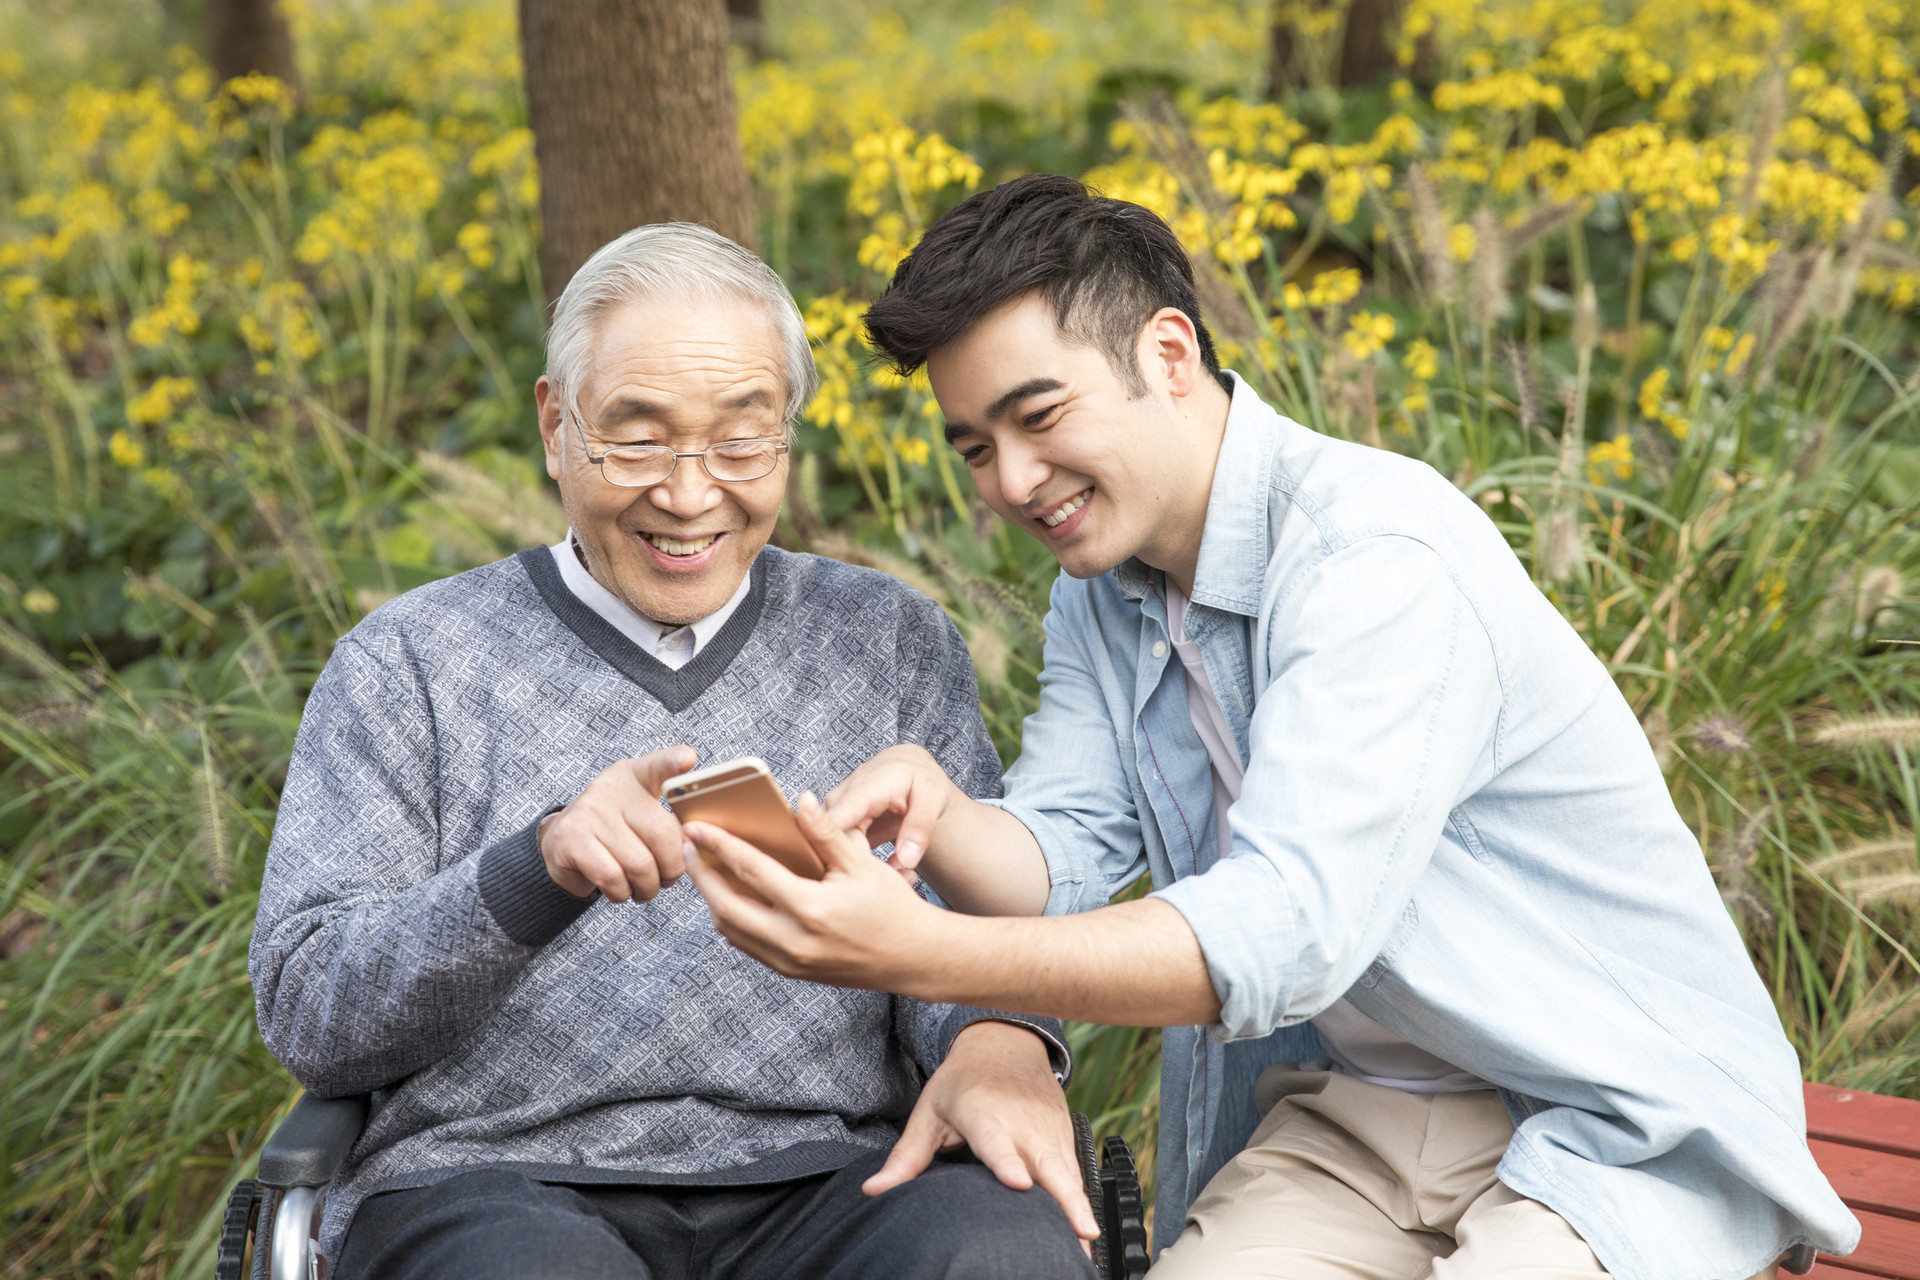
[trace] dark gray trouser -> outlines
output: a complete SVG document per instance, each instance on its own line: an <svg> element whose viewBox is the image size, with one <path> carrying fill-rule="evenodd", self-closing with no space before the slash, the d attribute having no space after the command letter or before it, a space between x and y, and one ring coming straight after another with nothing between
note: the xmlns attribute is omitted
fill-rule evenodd
<svg viewBox="0 0 1920 1280"><path fill-rule="evenodd" d="M1062 1210L1044 1190L1013 1191L971 1158L938 1160L919 1178L872 1199L859 1187L885 1160L877 1151L838 1172L767 1186L724 1188L645 1187L544 1183L508 1170L479 1170L424 1188L383 1193L367 1199L354 1216L333 1280L974 1280L1089 1280L1095 1274Z"/></svg>

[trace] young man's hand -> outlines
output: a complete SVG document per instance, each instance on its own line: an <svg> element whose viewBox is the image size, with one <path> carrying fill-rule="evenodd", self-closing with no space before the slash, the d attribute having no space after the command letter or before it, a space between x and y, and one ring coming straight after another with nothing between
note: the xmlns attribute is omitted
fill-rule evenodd
<svg viewBox="0 0 1920 1280"><path fill-rule="evenodd" d="M1004 1185L1020 1191L1039 1185L1061 1205L1076 1233L1086 1242L1100 1234L1085 1193L1065 1094L1053 1076L1045 1043L1033 1032L1008 1022L984 1021L967 1026L955 1039L943 1063L924 1088L903 1132L883 1167L863 1184L863 1192L874 1197L923 1173L938 1152L965 1143Z"/></svg>
<svg viewBox="0 0 1920 1280"><path fill-rule="evenodd" d="M617 762L602 772L573 801L541 824L539 847L551 879L576 897L585 897L597 888L611 901L648 900L683 875L685 838L676 817L659 802L663 782L694 767L698 756L690 746L680 745Z"/></svg>
<svg viewBox="0 0 1920 1280"><path fill-rule="evenodd" d="M710 823L686 823L687 869L707 904L717 930L736 947L785 975L840 986L878 988L925 964L929 945L948 914L927 902L873 854L861 838L833 824L811 791L800 797L795 819L827 870L818 882L798 876L753 846Z"/></svg>
<svg viewBox="0 0 1920 1280"><path fill-rule="evenodd" d="M870 847L891 841L895 844L891 863L902 872L915 869L929 848L937 824L959 792L934 757L919 745L903 744L881 751L826 794L827 819L840 828L864 834Z"/></svg>

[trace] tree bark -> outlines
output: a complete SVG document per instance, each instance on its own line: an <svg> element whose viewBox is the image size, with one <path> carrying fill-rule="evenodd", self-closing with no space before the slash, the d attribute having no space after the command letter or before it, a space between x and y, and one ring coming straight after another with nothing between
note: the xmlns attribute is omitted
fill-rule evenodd
<svg viewBox="0 0 1920 1280"><path fill-rule="evenodd" d="M1397 66L1394 42L1405 7L1405 0L1351 0L1333 83L1343 89L1366 85ZM1302 87L1296 65L1296 39L1292 24L1276 20L1272 26L1272 35L1269 88L1271 96L1277 96L1286 89ZM1423 40L1416 55L1415 72L1422 70L1422 64L1430 55L1430 40Z"/></svg>
<svg viewBox="0 0 1920 1280"><path fill-rule="evenodd" d="M579 266L599 247L637 225L670 220L702 223L750 248L756 248L754 195L740 149L728 62L728 16L722 0L519 0L525 78L540 175L543 230L541 260L544 287L550 301L558 296Z"/></svg>
<svg viewBox="0 0 1920 1280"><path fill-rule="evenodd" d="M271 75L299 92L301 85L290 27L275 0L205 0L204 12L207 52L210 63L221 82L251 73Z"/></svg>

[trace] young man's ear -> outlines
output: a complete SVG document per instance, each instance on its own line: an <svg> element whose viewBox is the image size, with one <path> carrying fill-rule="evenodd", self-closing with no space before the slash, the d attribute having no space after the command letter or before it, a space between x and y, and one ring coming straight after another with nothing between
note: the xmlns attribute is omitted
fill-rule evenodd
<svg viewBox="0 0 1920 1280"><path fill-rule="evenodd" d="M1142 331L1139 351L1140 365L1151 387L1162 386L1176 399L1191 395L1203 383L1212 383L1212 378L1202 361L1197 331L1191 318L1178 308L1164 307L1151 316Z"/></svg>

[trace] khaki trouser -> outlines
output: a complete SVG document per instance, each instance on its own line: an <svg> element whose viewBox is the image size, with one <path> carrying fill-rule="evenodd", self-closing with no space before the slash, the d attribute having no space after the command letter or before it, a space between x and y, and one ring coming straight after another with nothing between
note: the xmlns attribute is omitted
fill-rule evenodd
<svg viewBox="0 0 1920 1280"><path fill-rule="evenodd" d="M1567 1222L1544 1204L1522 1197L1499 1182L1494 1174L1514 1129L1494 1091L1419 1095L1330 1072L1300 1071L1282 1063L1263 1072L1255 1091L1263 1119L1245 1148L1210 1181L1190 1208L1184 1232L1153 1266L1149 1280L1484 1280L1605 1280L1608 1274L1593 1252Z"/></svg>

